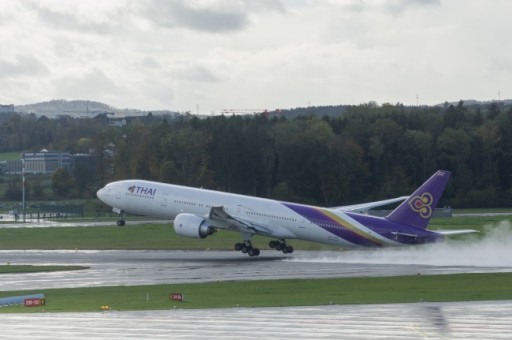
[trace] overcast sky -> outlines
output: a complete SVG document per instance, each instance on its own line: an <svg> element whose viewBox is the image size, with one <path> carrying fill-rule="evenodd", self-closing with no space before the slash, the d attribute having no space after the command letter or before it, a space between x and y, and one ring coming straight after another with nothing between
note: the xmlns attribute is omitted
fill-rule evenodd
<svg viewBox="0 0 512 340"><path fill-rule="evenodd" d="M147 110L165 109L207 114L227 109L271 110L316 105L359 104L371 101L379 103L434 104L462 99L490 100L512 98L512 18L512 1L504 0L317 0L97 0L0 0L0 104L25 104L56 99L85 99L101 101L119 108L135 108Z"/></svg>

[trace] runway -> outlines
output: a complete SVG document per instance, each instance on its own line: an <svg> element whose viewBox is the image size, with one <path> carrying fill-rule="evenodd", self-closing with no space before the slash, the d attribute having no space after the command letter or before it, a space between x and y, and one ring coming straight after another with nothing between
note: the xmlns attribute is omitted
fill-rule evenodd
<svg viewBox="0 0 512 340"><path fill-rule="evenodd" d="M427 261L420 252L415 260L413 254L418 249L410 249L406 255L402 249L385 249L377 251L321 252L301 251L294 255L285 255L272 251L264 251L261 256L252 258L234 251L84 251L55 250L0 251L1 263L43 265L80 265L90 267L85 270L61 272L16 274L3 274L0 283L0 291L76 287L126 285L168 284L236 280L268 280L284 278L364 277L461 273L491 272L512 271L512 260L508 257L509 264L505 263L488 265L482 264L472 265L454 262L438 263Z"/></svg>
<svg viewBox="0 0 512 340"><path fill-rule="evenodd" d="M42 314L0 314L0 323L2 327L2 337L12 339L154 339L355 339L510 339L512 335L512 302L474 302L470 303L430 303L370 305L324 306L313 307L233 309L151 311L137 312L69 313Z"/></svg>

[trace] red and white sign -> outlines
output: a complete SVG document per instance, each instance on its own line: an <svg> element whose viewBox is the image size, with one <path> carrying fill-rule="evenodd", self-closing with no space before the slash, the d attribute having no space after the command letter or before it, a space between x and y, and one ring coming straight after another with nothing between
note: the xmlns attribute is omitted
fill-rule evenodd
<svg viewBox="0 0 512 340"><path fill-rule="evenodd" d="M171 293L169 296L170 300L175 301L184 301L184 295L181 293Z"/></svg>
<svg viewBox="0 0 512 340"><path fill-rule="evenodd" d="M24 306L27 307L36 307L45 305L45 299L37 298L27 298L29 299L24 299Z"/></svg>

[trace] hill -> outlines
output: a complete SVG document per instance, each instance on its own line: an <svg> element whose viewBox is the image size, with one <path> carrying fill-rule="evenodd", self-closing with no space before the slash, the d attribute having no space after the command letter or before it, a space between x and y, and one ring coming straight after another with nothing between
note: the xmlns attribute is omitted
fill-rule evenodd
<svg viewBox="0 0 512 340"><path fill-rule="evenodd" d="M24 105L15 106L15 111L22 113L32 113L38 116L46 116L49 118L55 118L59 116L84 117L94 117L100 114L109 114L117 116L115 117L144 116L150 112L137 109L119 109L104 103L88 100L65 100L61 99L37 103ZM151 111L152 114L161 115L175 115L179 112L175 112L166 110L159 110L155 111Z"/></svg>
<svg viewBox="0 0 512 340"><path fill-rule="evenodd" d="M116 109L106 104L99 102L87 100L74 100L70 101L64 100L53 100L49 101L31 104L15 106L15 110L18 112L29 113L33 113L39 116L44 115L51 118L61 115L81 116L94 115L101 113L117 111Z"/></svg>

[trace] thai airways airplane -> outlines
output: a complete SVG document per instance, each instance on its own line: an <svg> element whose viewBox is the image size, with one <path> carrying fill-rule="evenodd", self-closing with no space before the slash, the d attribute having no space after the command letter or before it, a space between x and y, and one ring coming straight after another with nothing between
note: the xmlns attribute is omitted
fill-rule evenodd
<svg viewBox="0 0 512 340"><path fill-rule="evenodd" d="M234 245L235 250L254 256L260 255L260 250L252 245L252 235L261 235L273 238L269 243L270 248L287 253L293 253L293 247L287 244L285 240L298 239L343 247L344 248L396 246L421 244L441 241L445 235L476 232L472 230L460 230L430 231L426 229L434 210L450 176L450 172L439 170L411 195L375 202L332 208L326 208L209 190L142 180L123 180L110 183L96 193L99 198L121 216L117 223L120 227L125 224L123 217L125 213L129 213L173 220L175 232L181 236L202 239L222 229L239 232L243 241ZM404 201L386 217L376 217L362 213L371 208L400 201Z"/></svg>

